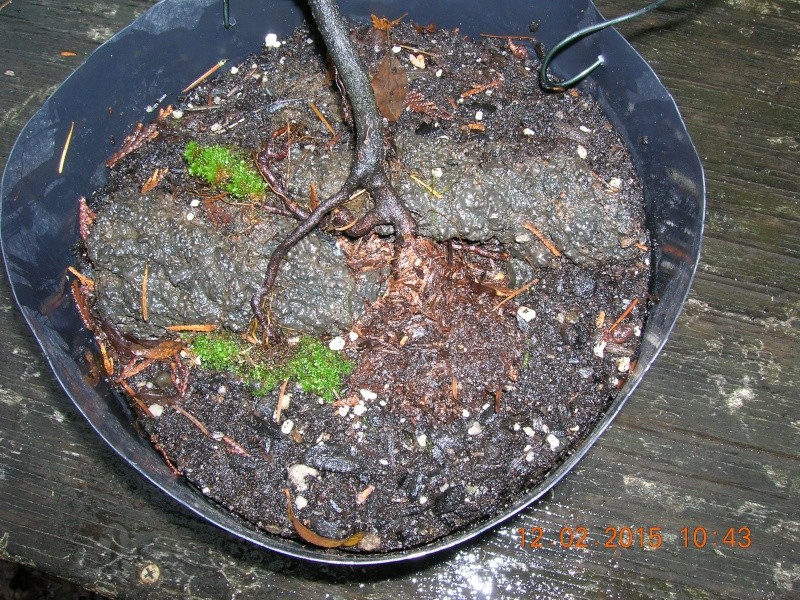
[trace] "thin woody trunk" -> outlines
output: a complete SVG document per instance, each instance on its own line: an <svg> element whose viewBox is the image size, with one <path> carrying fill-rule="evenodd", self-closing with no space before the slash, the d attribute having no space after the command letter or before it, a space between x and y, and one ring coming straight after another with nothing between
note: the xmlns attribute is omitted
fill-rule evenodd
<svg viewBox="0 0 800 600"><path fill-rule="evenodd" d="M264 301L272 289L281 263L294 245L320 224L324 217L348 200L353 193L364 188L371 196L375 206L347 230L348 235L355 237L364 235L377 225L392 224L399 240L407 240L415 235L416 222L390 183L386 168L383 119L379 113L366 67L356 52L350 39L348 27L333 0L308 0L314 18L340 79L344 85L351 109L356 136L355 159L350 172L341 189L325 200L278 245L270 259L263 284L252 300L253 311L264 331L268 332L263 307Z"/></svg>

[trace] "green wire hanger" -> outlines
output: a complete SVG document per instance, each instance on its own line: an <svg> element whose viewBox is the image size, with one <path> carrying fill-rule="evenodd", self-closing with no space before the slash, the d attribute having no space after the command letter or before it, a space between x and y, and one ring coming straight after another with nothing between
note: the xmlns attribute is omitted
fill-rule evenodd
<svg viewBox="0 0 800 600"><path fill-rule="evenodd" d="M555 45L547 54L543 60L539 71L541 87L548 91L561 91L578 83L599 67L605 65L605 59L601 53L593 64L576 75L563 81L553 81L547 71L551 60L565 48L581 39L606 28L638 17L648 13L667 2L669 0L657 0L643 8L633 12L576 31Z"/></svg>

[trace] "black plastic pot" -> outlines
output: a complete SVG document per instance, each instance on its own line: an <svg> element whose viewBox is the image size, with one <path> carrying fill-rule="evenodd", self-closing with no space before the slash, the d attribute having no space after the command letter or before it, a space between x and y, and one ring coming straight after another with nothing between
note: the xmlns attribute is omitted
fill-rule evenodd
<svg viewBox="0 0 800 600"><path fill-rule="evenodd" d="M659 300L649 315L636 370L584 444L532 491L504 513L425 546L386 554L356 554L318 549L270 535L245 524L211 502L173 474L148 441L134 429L128 405L104 382L93 383L84 354L96 350L92 335L84 328L65 286L65 270L73 261L72 247L77 242L77 199L90 193L102 179L111 139L122 140L136 122L152 120L145 108L161 100L162 107L174 100L184 85L217 60L226 58L234 64L259 50L268 31L284 37L303 20L303 10L289 0L232 0L231 14L237 24L227 30L223 27L222 3L217 0L164 0L102 46L61 86L24 128L12 152L2 180L2 249L14 296L62 387L99 435L136 470L176 501L234 535L271 550L312 561L346 564L377 564L414 558L449 548L482 533L533 503L570 471L613 420L661 350L683 306L698 261L705 208L704 179L699 159L671 96L645 62L614 30L606 30L583 40L554 59L551 70L566 77L580 71L602 54L608 63L582 85L582 90L595 96L624 137L644 185L648 227L655 242L652 292ZM403 2L409 20L459 28L466 34L525 32L530 21L541 21L538 36L548 47L579 28L602 20L589 0L546 2L499 0L489 3L459 0ZM342 11L353 19L367 19L370 13L400 12L388 3L342 0ZM62 175L57 172L62 149L72 122L74 133Z"/></svg>

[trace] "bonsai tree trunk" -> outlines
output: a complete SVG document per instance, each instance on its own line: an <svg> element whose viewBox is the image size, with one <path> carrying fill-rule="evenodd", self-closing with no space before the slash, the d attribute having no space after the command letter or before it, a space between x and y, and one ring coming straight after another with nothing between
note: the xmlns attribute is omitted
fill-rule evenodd
<svg viewBox="0 0 800 600"><path fill-rule="evenodd" d="M361 217L347 232L352 237L363 236L378 225L393 225L398 241L405 242L415 235L416 222L390 182L386 168L383 119L379 112L367 70L350 40L348 27L333 0L308 0L312 13L340 79L346 91L346 100L350 105L356 137L354 163L346 180L338 191L326 199L277 246L270 259L263 284L252 300L253 311L263 330L269 334L263 309L264 302L274 285L280 265L292 247L317 226L332 211L343 204L358 190L366 190L372 198L373 208Z"/></svg>

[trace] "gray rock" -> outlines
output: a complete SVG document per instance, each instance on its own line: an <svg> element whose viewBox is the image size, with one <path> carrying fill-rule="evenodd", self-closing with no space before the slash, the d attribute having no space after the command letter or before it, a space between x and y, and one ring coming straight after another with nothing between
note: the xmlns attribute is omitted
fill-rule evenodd
<svg viewBox="0 0 800 600"><path fill-rule="evenodd" d="M97 308L103 316L120 326L123 331L141 336L163 334L163 327L180 324L217 323L233 331L244 331L252 318L250 300L262 281L271 252L294 225L293 221L278 218L274 223L258 225L250 235L233 238L218 231L201 218L187 220L187 214L196 210L157 193L142 195L132 191L118 194L105 210L99 213L87 243L96 286ZM363 297L377 294L358 283L345 265L343 255L332 239L312 233L295 247L281 268L270 309L277 322L286 327L317 334L346 330L363 308ZM149 317L147 324L142 319L142 282L146 264L148 269L147 301Z"/></svg>
<svg viewBox="0 0 800 600"><path fill-rule="evenodd" d="M491 153L479 149L476 142L461 142L457 144L445 136L420 136L406 130L396 137L398 153L408 171L427 181L432 168L442 169L442 177L434 180L433 185L444 197L436 198L411 179L405 170L394 173L394 184L398 192L418 219L419 234L441 240L456 238L477 242L497 240L506 245L515 257L537 266L548 266L554 257L541 242L522 225L532 223L551 240L562 253L577 264L589 266L629 257L634 249L620 245L620 239L645 240L641 207L632 210L621 195L599 186L584 162L577 158L562 156L548 162L527 160L518 164L501 164L493 161L483 162L481 157ZM299 154L293 158L298 166L291 187L299 193L315 181L324 197L334 193L343 182L352 161L351 153L343 150L336 150L328 155Z"/></svg>

